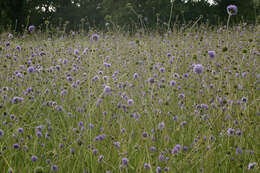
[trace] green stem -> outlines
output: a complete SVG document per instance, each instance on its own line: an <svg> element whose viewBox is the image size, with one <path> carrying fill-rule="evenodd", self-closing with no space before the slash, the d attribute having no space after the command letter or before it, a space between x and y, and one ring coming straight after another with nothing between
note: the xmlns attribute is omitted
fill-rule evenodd
<svg viewBox="0 0 260 173"><path fill-rule="evenodd" d="M229 24L231 15L228 16L227 25L227 32L228 30Z"/></svg>

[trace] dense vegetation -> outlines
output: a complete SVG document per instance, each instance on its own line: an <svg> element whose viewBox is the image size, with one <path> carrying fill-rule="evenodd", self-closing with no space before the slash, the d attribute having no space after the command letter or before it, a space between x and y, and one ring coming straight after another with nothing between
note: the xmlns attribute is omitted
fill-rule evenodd
<svg viewBox="0 0 260 173"><path fill-rule="evenodd" d="M158 29L158 27L167 28L169 23L171 29L175 25L190 25L195 21L199 19L199 23L206 23L210 25L221 25L225 24L227 20L226 7L231 4L237 5L239 10L237 15L232 21L232 23L241 23L239 22L255 23L259 14L260 16L260 0L214 0L214 4L210 4L207 0L150 0L54 0L2 0L0 3L0 19L1 31L8 29L19 31L22 31L30 25L34 25L42 29L46 29L46 25L55 28L57 27L62 28L66 25L67 30L79 30L83 28L87 30L94 27L104 29L106 26L115 27L119 26L126 30L134 30L145 27L153 29Z"/></svg>
<svg viewBox="0 0 260 173"><path fill-rule="evenodd" d="M257 172L259 168L259 101L260 97L259 38L260 28L244 24L236 27L222 27L211 30L205 25L199 27L195 26L185 31L175 29L164 34L150 33L150 35L138 33L134 36L114 32L96 33L91 30L87 36L83 33L59 34L50 37L49 33L43 33L32 26L21 36L15 36L9 33L2 34L0 40L0 164L1 172L114 172L184 172Z"/></svg>

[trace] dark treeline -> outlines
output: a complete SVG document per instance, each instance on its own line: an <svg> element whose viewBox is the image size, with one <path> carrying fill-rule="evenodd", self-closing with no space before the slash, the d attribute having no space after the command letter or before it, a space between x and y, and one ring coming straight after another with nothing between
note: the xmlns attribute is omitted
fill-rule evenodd
<svg viewBox="0 0 260 173"><path fill-rule="evenodd" d="M232 23L245 22L254 24L257 20L260 13L260 0L214 0L214 4L210 4L207 0L0 0L0 28L2 32L7 29L11 29L17 31L22 31L30 25L34 25L42 29L46 29L46 26L53 26L48 28L66 28L67 31L72 30L89 29L90 27L102 29L109 26L114 27L120 26L121 28L128 29L136 29L142 27L152 28L161 27L173 27L173 25L190 25L196 21L210 25L223 25L227 22L228 15L225 8L232 3L238 7L238 14L232 18Z"/></svg>

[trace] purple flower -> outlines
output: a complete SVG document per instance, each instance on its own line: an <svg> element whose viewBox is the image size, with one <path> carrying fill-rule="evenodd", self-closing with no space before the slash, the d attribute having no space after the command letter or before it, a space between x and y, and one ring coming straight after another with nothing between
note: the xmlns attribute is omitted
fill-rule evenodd
<svg viewBox="0 0 260 173"><path fill-rule="evenodd" d="M120 142L114 142L114 146L118 148L120 147Z"/></svg>
<svg viewBox="0 0 260 173"><path fill-rule="evenodd" d="M127 105L133 105L134 103L133 99L128 99L127 103L129 104Z"/></svg>
<svg viewBox="0 0 260 173"><path fill-rule="evenodd" d="M171 80L170 82L170 86L175 86L176 85L176 81L175 80Z"/></svg>
<svg viewBox="0 0 260 173"><path fill-rule="evenodd" d="M150 169L151 168L150 164L146 163L144 163L144 168L146 169Z"/></svg>
<svg viewBox="0 0 260 173"><path fill-rule="evenodd" d="M151 84L155 82L154 78L150 77L148 80Z"/></svg>
<svg viewBox="0 0 260 173"><path fill-rule="evenodd" d="M148 134L145 132L144 131L142 135L144 138L148 137Z"/></svg>
<svg viewBox="0 0 260 173"><path fill-rule="evenodd" d="M103 154L102 156L101 154L98 159L98 162L102 162L102 161L104 158Z"/></svg>
<svg viewBox="0 0 260 173"><path fill-rule="evenodd" d="M34 163L35 162L38 160L38 157L36 156L32 156L31 159Z"/></svg>
<svg viewBox="0 0 260 173"><path fill-rule="evenodd" d="M193 68L194 73L201 74L203 72L204 68L201 64L195 64Z"/></svg>
<svg viewBox="0 0 260 173"><path fill-rule="evenodd" d="M12 39L13 38L13 34L9 33L8 36L9 39Z"/></svg>
<svg viewBox="0 0 260 173"><path fill-rule="evenodd" d="M166 123L163 122L159 123L158 128L159 130L163 130L165 128L165 124Z"/></svg>
<svg viewBox="0 0 260 173"><path fill-rule="evenodd" d="M12 102L12 103L17 104L18 103L22 103L22 102L24 98L22 97L13 97Z"/></svg>
<svg viewBox="0 0 260 173"><path fill-rule="evenodd" d="M208 51L208 54L210 58L215 58L216 54L216 52L214 51Z"/></svg>
<svg viewBox="0 0 260 173"><path fill-rule="evenodd" d="M163 73L165 72L165 68L161 67L163 68L160 68L160 72Z"/></svg>
<svg viewBox="0 0 260 173"><path fill-rule="evenodd" d="M110 86L105 86L104 89L104 93L110 93L112 90Z"/></svg>
<svg viewBox="0 0 260 173"><path fill-rule="evenodd" d="M239 154L243 152L242 149L238 148L236 148L236 154Z"/></svg>
<svg viewBox="0 0 260 173"><path fill-rule="evenodd" d="M17 45L16 48L17 50L21 50L21 46L19 45Z"/></svg>
<svg viewBox="0 0 260 173"><path fill-rule="evenodd" d="M34 72L35 71L34 67L30 66L32 67L28 67L27 71L30 73Z"/></svg>
<svg viewBox="0 0 260 173"><path fill-rule="evenodd" d="M28 30L31 32L35 30L35 26L32 25L28 27Z"/></svg>
<svg viewBox="0 0 260 173"><path fill-rule="evenodd" d="M19 149L20 147L20 145L18 144L13 144L13 148L15 149Z"/></svg>
<svg viewBox="0 0 260 173"><path fill-rule="evenodd" d="M100 36L97 34L93 34L91 37L92 40L94 41L98 41L98 40Z"/></svg>
<svg viewBox="0 0 260 173"><path fill-rule="evenodd" d="M249 163L248 168L248 170L252 169L256 166L256 162L252 162L254 163Z"/></svg>
<svg viewBox="0 0 260 173"><path fill-rule="evenodd" d="M24 132L23 128L18 128L17 132L18 130L18 133L23 133Z"/></svg>
<svg viewBox="0 0 260 173"><path fill-rule="evenodd" d="M58 171L58 169L59 169L57 165L52 165L51 170L54 172Z"/></svg>
<svg viewBox="0 0 260 173"><path fill-rule="evenodd" d="M1 128L0 130L0 137L3 136L4 136L4 132Z"/></svg>
<svg viewBox="0 0 260 173"><path fill-rule="evenodd" d="M235 132L236 131L232 128L228 128L227 132L228 136L232 136Z"/></svg>
<svg viewBox="0 0 260 173"><path fill-rule="evenodd" d="M162 170L159 166L156 168L156 173L160 173Z"/></svg>
<svg viewBox="0 0 260 173"><path fill-rule="evenodd" d="M135 78L133 79L137 79L138 77L138 73L134 73L133 77Z"/></svg>
<svg viewBox="0 0 260 173"><path fill-rule="evenodd" d="M129 161L127 158L122 158L122 164L125 166L127 166Z"/></svg>
<svg viewBox="0 0 260 173"><path fill-rule="evenodd" d="M232 15L236 15L238 11L238 10L236 5L228 5L227 8L227 13L231 16Z"/></svg>

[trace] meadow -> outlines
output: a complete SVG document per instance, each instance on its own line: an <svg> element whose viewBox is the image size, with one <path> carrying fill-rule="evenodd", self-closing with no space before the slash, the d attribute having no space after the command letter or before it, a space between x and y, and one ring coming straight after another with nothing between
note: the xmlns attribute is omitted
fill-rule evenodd
<svg viewBox="0 0 260 173"><path fill-rule="evenodd" d="M242 24L228 28L222 27L212 29L202 26L184 30L178 29L162 34L137 32L135 36L120 32L107 32L71 33L66 35L50 36L32 28L21 36L9 33L3 33L0 38L0 172L20 173L31 172L60 172L117 173L174 172L178 173L197 172L213 173L218 172L259 172L260 132L259 122L260 114L260 27Z"/></svg>

